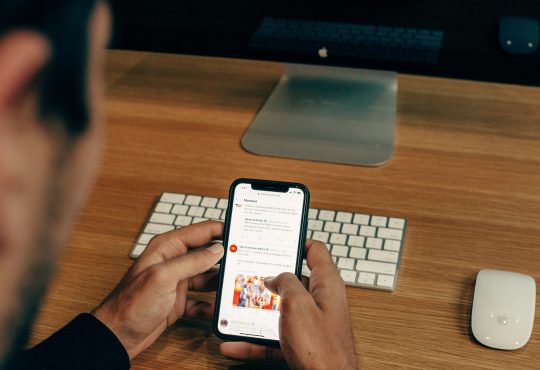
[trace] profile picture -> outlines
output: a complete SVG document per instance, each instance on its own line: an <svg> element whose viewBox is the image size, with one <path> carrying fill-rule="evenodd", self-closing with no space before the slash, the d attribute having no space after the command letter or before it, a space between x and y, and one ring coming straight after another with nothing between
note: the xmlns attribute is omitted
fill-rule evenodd
<svg viewBox="0 0 540 370"><path fill-rule="evenodd" d="M220 321L220 326L225 327L228 325L228 320L224 319L223 319L221 320Z"/></svg>
<svg viewBox="0 0 540 370"><path fill-rule="evenodd" d="M264 277L243 274L239 274L235 276L233 300L233 306L241 308L270 310L275 311L279 311L281 301L280 296L273 293L266 287Z"/></svg>

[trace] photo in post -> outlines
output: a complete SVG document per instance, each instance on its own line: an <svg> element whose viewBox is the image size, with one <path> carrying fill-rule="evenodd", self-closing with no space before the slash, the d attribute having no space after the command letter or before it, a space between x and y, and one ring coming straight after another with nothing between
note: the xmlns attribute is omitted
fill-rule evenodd
<svg viewBox="0 0 540 370"><path fill-rule="evenodd" d="M265 286L264 277L239 274L235 276L233 300L233 306L237 307L259 309L275 311L279 311L281 302L280 297L272 292Z"/></svg>

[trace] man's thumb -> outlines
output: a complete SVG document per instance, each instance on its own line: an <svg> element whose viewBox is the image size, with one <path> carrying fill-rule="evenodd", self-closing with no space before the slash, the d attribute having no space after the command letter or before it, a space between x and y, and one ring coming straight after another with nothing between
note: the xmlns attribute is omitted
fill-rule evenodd
<svg viewBox="0 0 540 370"><path fill-rule="evenodd" d="M297 296L305 294L309 295L300 280L296 275L286 272L288 273L283 273L275 277L266 278L264 281L267 288L274 293L279 295L283 298L288 297Z"/></svg>

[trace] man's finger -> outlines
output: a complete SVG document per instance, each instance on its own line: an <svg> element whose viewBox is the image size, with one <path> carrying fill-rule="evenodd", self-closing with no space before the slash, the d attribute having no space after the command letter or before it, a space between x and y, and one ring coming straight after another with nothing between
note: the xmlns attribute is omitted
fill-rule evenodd
<svg viewBox="0 0 540 370"><path fill-rule="evenodd" d="M330 254L324 243L314 240L308 239L305 246L306 252L306 260L308 267L312 272L314 268L320 269L332 267L332 271L337 273L337 270Z"/></svg>
<svg viewBox="0 0 540 370"><path fill-rule="evenodd" d="M214 313L214 305L208 302L195 300L195 299L188 297L186 301L185 310L183 316L187 318L208 321L212 321Z"/></svg>
<svg viewBox="0 0 540 370"><path fill-rule="evenodd" d="M209 291L215 291L217 288L219 280L219 270L211 270L198 275L193 277L189 279L188 284L189 290L194 291L206 292Z"/></svg>
<svg viewBox="0 0 540 370"><path fill-rule="evenodd" d="M271 279L265 279L265 286L271 291L276 294L280 295L282 299L287 299L290 297L294 297L294 299L298 299L305 298L309 297L309 294L297 276L291 273L283 273Z"/></svg>
<svg viewBox="0 0 540 370"><path fill-rule="evenodd" d="M156 256L163 260L166 260L186 253L189 249L202 247L211 241L222 238L223 230L223 223L216 221L207 221L198 223L164 233L152 238L148 245L147 249L141 256L141 258L148 258L152 256Z"/></svg>
<svg viewBox="0 0 540 370"><path fill-rule="evenodd" d="M225 342L220 345L220 351L224 356L240 360L266 360L283 361L284 359L281 351L279 348L275 348L244 342Z"/></svg>
<svg viewBox="0 0 540 370"><path fill-rule="evenodd" d="M345 295L345 290L344 283L325 245L319 241L309 240L306 243L306 258L308 266L311 271L309 286L309 290L314 300L323 310L341 302L338 298L339 293Z"/></svg>
<svg viewBox="0 0 540 370"><path fill-rule="evenodd" d="M224 251L222 244L215 244L205 249L203 249L174 258L153 266L147 270L152 278L157 280L156 284L166 289L170 286L176 287L179 281L183 281L203 273L208 270L222 258Z"/></svg>
<svg viewBox="0 0 540 370"><path fill-rule="evenodd" d="M183 244L189 248L196 248L201 246L210 241L222 238L223 234L223 229L224 225L223 222L215 221L206 221L194 224L193 224L178 230L180 230L179 239Z"/></svg>
<svg viewBox="0 0 540 370"><path fill-rule="evenodd" d="M308 240L306 243L306 261L311 273L311 277L314 275L324 277L320 280L330 286L336 283L336 279L341 281L341 277L325 244L321 242L313 240Z"/></svg>
<svg viewBox="0 0 540 370"><path fill-rule="evenodd" d="M301 280L302 284L306 290L309 290L309 277L302 275L301 276Z"/></svg>

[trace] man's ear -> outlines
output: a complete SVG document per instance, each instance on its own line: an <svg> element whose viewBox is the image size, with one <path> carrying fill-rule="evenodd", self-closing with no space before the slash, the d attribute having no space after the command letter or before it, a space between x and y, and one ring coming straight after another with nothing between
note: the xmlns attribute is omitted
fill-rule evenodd
<svg viewBox="0 0 540 370"><path fill-rule="evenodd" d="M33 82L35 78L47 63L50 56L50 49L49 44L46 38L37 32L27 31L14 31L0 38L0 113L7 108L22 94L28 89Z"/></svg>

